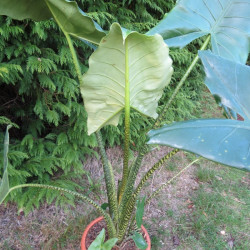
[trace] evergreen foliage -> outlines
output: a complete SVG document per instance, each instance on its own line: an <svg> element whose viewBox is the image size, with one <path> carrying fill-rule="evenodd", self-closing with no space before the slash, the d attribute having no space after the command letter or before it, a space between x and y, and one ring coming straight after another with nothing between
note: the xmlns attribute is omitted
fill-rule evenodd
<svg viewBox="0 0 250 250"><path fill-rule="evenodd" d="M0 140L2 141L6 125L11 123L16 127L10 131L11 142L9 158L9 171L11 186L27 182L55 185L73 190L78 189L84 190L85 186L74 184L71 180L80 176L85 173L82 163L87 154L93 154L93 148L97 145L95 136L87 136L86 115L79 92L79 87L70 52L66 40L53 20L40 22L26 21L15 21L7 17L0 17ZM174 0L169 1L161 0L156 1L144 0L133 1L129 0L118 1L96 0L78 0L80 7L99 23L105 29L109 29L110 23L118 21L124 28L145 32L156 24L175 4ZM176 103L167 115L167 121L180 120L193 117L194 107L197 113L197 106L202 88L202 75L198 66L176 98ZM73 205L73 196L55 196L54 191L41 190L39 194L34 188L11 193L8 200L15 200L20 208L25 208L28 212L34 205L38 207L41 201L45 199L49 203L56 199L56 202L62 204L66 202ZM175 70L171 86L167 88L160 102L159 112L163 103L171 94L175 85L183 74L192 60L194 47L199 46L199 41L181 51L177 49L171 50L170 54L174 62ZM142 134L153 121L141 115L133 110L130 116L133 120L131 131L131 138L135 150L143 140ZM107 145L122 144L123 126L114 127L109 126L104 129L103 138ZM74 39L74 45L81 61L80 65L84 73L87 68L87 59L92 52L90 48L80 41Z"/></svg>

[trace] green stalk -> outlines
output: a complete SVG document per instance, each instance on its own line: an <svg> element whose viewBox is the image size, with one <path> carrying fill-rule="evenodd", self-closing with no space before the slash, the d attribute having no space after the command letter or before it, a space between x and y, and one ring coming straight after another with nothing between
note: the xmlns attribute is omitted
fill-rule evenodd
<svg viewBox="0 0 250 250"><path fill-rule="evenodd" d="M65 192L80 198L92 205L94 207L101 213L105 220L107 225L108 231L110 235L111 238L116 237L116 232L115 227L111 218L108 213L107 213L97 204L94 201L87 197L77 192L72 191L67 189L53 186L49 185L39 184L21 184L23 185L18 185L11 188L10 188L9 192L19 188L30 187L45 188L54 190L62 192Z"/></svg>
<svg viewBox="0 0 250 250"><path fill-rule="evenodd" d="M100 132L95 132L96 136L100 150L101 157L104 171L105 180L108 199L109 204L110 214L113 217L116 224L118 223L118 207L116 191L115 186L114 175L112 167L109 162L103 145L102 137ZM77 57L72 41L70 37L67 33L63 31L66 37L71 53L75 68L77 73L78 79L80 84L83 84L81 70Z"/></svg>
<svg viewBox="0 0 250 250"><path fill-rule="evenodd" d="M73 60L74 65L76 70L79 82L80 83L82 83L82 77L81 70L76 53L71 39L68 33L65 31L60 23L61 22L58 22L56 15L53 15L53 17L64 34L67 40L70 50ZM45 1L47 5L47 6L50 10L52 14L53 12L49 4Z"/></svg>
<svg viewBox="0 0 250 250"><path fill-rule="evenodd" d="M133 210L134 204L136 200L136 198L140 191L146 181L151 175L166 159L164 161L164 156L162 159L151 168L141 181L136 190L130 198L130 199L129 203L126 198L126 205L124 209L123 204L123 200L121 206L122 212L121 210L122 223L120 224L127 224L130 218L131 214L130 211L128 214L128 211ZM178 84L174 92L168 101L165 105L159 116L155 122L154 126L153 124L153 129L157 128L161 123L163 120L168 109L169 108L180 89L188 77L195 66L199 58L198 54L196 56ZM127 225L126 225L119 229L118 237L120 241L124 236ZM204 50L207 46L210 40L210 35L209 35L201 47L200 50ZM141 156L141 149L137 158L139 161ZM175 154L178 150L178 149L176 149L176 152L173 150ZM124 197L124 201L126 197Z"/></svg>
<svg viewBox="0 0 250 250"><path fill-rule="evenodd" d="M125 132L124 137L125 135L124 150L123 169L123 173L120 191L119 194L119 204L121 201L121 199L123 195L125 188L127 182L129 169L128 170L129 154L130 132L130 92L129 73L129 66L128 47L128 43L126 39L125 42Z"/></svg>
<svg viewBox="0 0 250 250"><path fill-rule="evenodd" d="M190 65L187 70L178 84L174 92L168 101L163 108L160 115L159 115L151 129L155 129L159 127L161 123L164 119L166 113L172 102L178 93L180 89L189 75L196 64L199 58L197 54L196 57L195 57ZM200 49L201 50L205 50L207 46L209 43L211 37L209 34L208 36L203 44ZM139 152L138 156L140 155L140 151L142 150L139 150ZM143 145L142 148L144 147Z"/></svg>
<svg viewBox="0 0 250 250"><path fill-rule="evenodd" d="M99 131L95 133L100 150L100 155L101 155L104 172L105 181L108 199L110 214L113 219L114 217L114 220L117 225L118 221L118 208L117 195L116 191L115 184L114 176L112 167L109 162L104 148L102 137L100 132Z"/></svg>
<svg viewBox="0 0 250 250"><path fill-rule="evenodd" d="M147 152L148 151L148 147L144 147L143 150L140 151L134 163L131 167L129 173L129 175L125 189L124 194L122 197L122 199L119 206L119 214L122 214L127 203L131 196L133 191L134 191L134 186L137 175L142 162L144 156Z"/></svg>
<svg viewBox="0 0 250 250"><path fill-rule="evenodd" d="M121 215L121 221L119 225L118 238L118 242L121 242L123 239L126 233L127 228L135 205L136 199L142 188L145 183L154 172L166 161L174 155L179 151L179 149L175 149L173 150L158 161L145 175L140 182L134 193L132 195L126 205L122 214Z"/></svg>
<svg viewBox="0 0 250 250"><path fill-rule="evenodd" d="M155 191L153 193L146 201L145 205L149 203L155 196L159 194L160 190L161 191L169 184L173 181L186 170L196 162L200 160L202 158L197 158L197 159L193 161L180 171L173 177L170 180L163 184Z"/></svg>
<svg viewBox="0 0 250 250"><path fill-rule="evenodd" d="M162 158L150 169L148 171L141 180L139 184L136 189L135 194L137 196L141 190L146 181L150 178L155 171L161 167L163 163L164 163L173 156L180 151L178 150L180 149L174 149Z"/></svg>
<svg viewBox="0 0 250 250"><path fill-rule="evenodd" d="M189 164L184 168L180 171L168 181L160 186L157 190L153 192L153 193L146 201L145 206L156 196L168 185L172 182L181 174L185 171L196 162L201 159L199 158L195 160ZM135 226L136 228L135 219L135 215L134 215L131 221L130 225L129 230L132 230Z"/></svg>
<svg viewBox="0 0 250 250"><path fill-rule="evenodd" d="M163 121L166 113L168 109L172 103L174 99L178 93L180 89L188 77L195 66L199 58L198 53L190 65L180 81L174 91L167 103L165 105L159 116L155 122L154 126L153 124L153 129L154 129L160 126L162 121ZM205 50L210 40L210 34L206 39L202 46L201 46L200 50Z"/></svg>
<svg viewBox="0 0 250 250"><path fill-rule="evenodd" d="M63 32L67 40L69 46L73 61L77 75L77 76L80 84L84 83L82 81L82 75L80 65L78 61L78 60L75 49L74 48L72 41L69 35L65 32Z"/></svg>

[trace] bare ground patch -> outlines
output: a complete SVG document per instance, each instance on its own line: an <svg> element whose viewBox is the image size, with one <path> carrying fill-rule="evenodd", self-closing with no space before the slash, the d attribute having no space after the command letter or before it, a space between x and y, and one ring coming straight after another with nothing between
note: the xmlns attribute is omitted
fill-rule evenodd
<svg viewBox="0 0 250 250"><path fill-rule="evenodd" d="M69 207L66 211L53 205L48 205L44 204L40 209L36 209L27 216L24 216L22 212L19 215L15 204L0 205L0 249L24 250L29 249L79 249L81 235L86 225L97 215L92 208L78 200L75 208ZM183 215L190 215L195 208L190 196L200 187L194 173L196 166L193 165L172 183L166 187L162 193L151 201L145 209L144 221L151 236L159 236L160 227L165 233L161 238L160 245L156 249L175 249L183 244L181 241L178 234L175 230L177 224L182 222L178 219ZM160 170L156 172L148 182L142 195L149 195L160 186L176 174L181 169L187 165L190 161L183 152L179 152L175 157L170 160L168 164L163 165ZM100 204L106 201L104 190L103 173L100 160L93 158L89 158L83 166L89 172L94 184L100 183L99 189L89 195ZM144 159L137 183L150 167L171 150L167 147L163 147L149 153ZM116 180L121 177L122 155L122 150L118 147L107 150L110 161L115 170ZM131 157L132 162L135 157ZM185 247L179 249L188 249Z"/></svg>

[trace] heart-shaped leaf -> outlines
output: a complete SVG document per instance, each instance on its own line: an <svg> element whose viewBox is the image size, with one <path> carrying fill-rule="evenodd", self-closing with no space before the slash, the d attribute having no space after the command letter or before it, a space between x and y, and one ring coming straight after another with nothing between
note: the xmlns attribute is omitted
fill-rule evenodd
<svg viewBox="0 0 250 250"><path fill-rule="evenodd" d="M208 51L199 51L199 55L201 59L206 72L206 78L205 83L208 87L212 94L220 97L222 104L228 107L236 112L246 119L250 119L250 67L242 64L236 63L215 55Z"/></svg>
<svg viewBox="0 0 250 250"><path fill-rule="evenodd" d="M4 143L4 155L3 168L3 172L2 179L0 179L0 204L2 203L8 194L9 192L9 188L8 171L8 158L9 140L9 135L8 131L11 127L11 125L8 125L6 131Z"/></svg>
<svg viewBox="0 0 250 250"><path fill-rule="evenodd" d="M170 48L171 47L183 47L185 46L195 39L207 34L211 34L212 47L213 53L234 61L245 64L248 55L249 47L250 23L249 25L250 9L250 0L181 0L171 12L157 25L146 34L161 34Z"/></svg>
<svg viewBox="0 0 250 250"><path fill-rule="evenodd" d="M132 238L134 241L136 245L139 249L145 249L149 246L148 245L141 234L137 232L135 232L135 233L132 237Z"/></svg>
<svg viewBox="0 0 250 250"><path fill-rule="evenodd" d="M35 21L40 21L52 18L54 18L60 27L64 32L74 36L91 42L98 45L101 39L105 34L99 25L93 22L93 20L89 17L82 11L78 7L75 1L59 0L0 0L0 15L5 15L9 16L14 19L22 20L28 18L30 18Z"/></svg>
<svg viewBox="0 0 250 250"><path fill-rule="evenodd" d="M200 155L206 158L220 163L239 168L250 170L250 121L238 121L226 119L205 119L203 120L193 120L181 122L177 122L170 125L166 125L159 129L150 131L149 134L149 144L154 144L165 145L189 151Z"/></svg>
<svg viewBox="0 0 250 250"><path fill-rule="evenodd" d="M124 34L119 24L115 23L111 27L109 34L103 38L98 48L91 56L89 60L89 69L83 77L83 83L81 86L81 90L88 115L88 133L90 134L108 124L117 125L119 120L120 115L125 106L125 90L129 85L129 98L130 106L143 114L156 118L157 116L156 109L164 88L169 83L173 71L172 66L172 61L169 55L169 50L161 36L157 35L153 36L144 35L134 32Z"/></svg>

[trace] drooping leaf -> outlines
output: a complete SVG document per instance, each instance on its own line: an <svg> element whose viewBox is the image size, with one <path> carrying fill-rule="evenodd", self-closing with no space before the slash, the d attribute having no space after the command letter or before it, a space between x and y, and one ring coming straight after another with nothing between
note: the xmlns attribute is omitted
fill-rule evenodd
<svg viewBox="0 0 250 250"><path fill-rule="evenodd" d="M153 144L166 145L192 152L214 161L227 165L239 168L250 170L250 121L238 121L226 119L206 119L202 120L193 120L181 122L177 122L170 125L166 125L159 129L149 131L149 140L148 144Z"/></svg>
<svg viewBox="0 0 250 250"><path fill-rule="evenodd" d="M31 18L35 21L40 21L52 18L56 19L55 20L63 31L76 37L82 39L89 41L98 45L100 41L105 34L99 25L93 22L93 20L89 17L82 11L78 7L75 1L59 0L0 0L0 15L5 15L9 16L14 19L22 20L27 18Z"/></svg>
<svg viewBox="0 0 250 250"><path fill-rule="evenodd" d="M250 67L242 64L236 63L215 55L208 51L199 51L199 55L201 59L206 72L206 78L205 83L213 95L219 96L221 103L227 107L228 107L236 112L246 119L250 119Z"/></svg>
<svg viewBox="0 0 250 250"><path fill-rule="evenodd" d="M140 201L139 199L137 202L136 217L136 223L138 228L141 228L143 217L144 211L145 201L145 197L142 197L144 198Z"/></svg>
<svg viewBox="0 0 250 250"><path fill-rule="evenodd" d="M3 167L2 171L3 171L2 179L0 179L0 204L2 203L8 194L10 189L9 187L8 170L8 158L9 140L9 135L8 131L11 127L11 125L8 125L6 131L4 143L4 156Z"/></svg>
<svg viewBox="0 0 250 250"><path fill-rule="evenodd" d="M249 26L250 6L250 0L181 0L171 12L165 16L163 20L146 34L161 34L170 48L171 47L183 47L185 46L195 39L211 33L212 49L213 53L234 61L245 64L248 55L249 47L250 25Z"/></svg>
<svg viewBox="0 0 250 250"><path fill-rule="evenodd" d="M132 238L134 241L136 245L139 249L145 249L149 246L148 245L141 234L137 232L135 232L133 236L132 237Z"/></svg>
<svg viewBox="0 0 250 250"><path fill-rule="evenodd" d="M157 116L156 110L159 99L163 93L163 89L169 82L173 71L172 66L172 61L169 56L169 51L161 36L158 35L152 36L143 35L136 32L132 32L125 36L119 24L114 22L108 35L102 39L98 48L91 56L89 60L89 70L83 77L83 83L81 90L88 115L88 133L90 134L108 124L117 125L119 120L120 115L125 106L125 80L127 76L129 86L130 106L144 114L156 118Z"/></svg>

